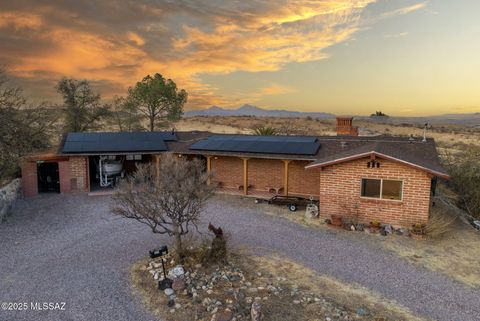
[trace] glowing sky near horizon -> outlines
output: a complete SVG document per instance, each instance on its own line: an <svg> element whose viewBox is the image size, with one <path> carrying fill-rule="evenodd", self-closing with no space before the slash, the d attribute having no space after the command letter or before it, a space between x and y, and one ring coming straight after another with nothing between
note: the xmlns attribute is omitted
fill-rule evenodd
<svg viewBox="0 0 480 321"><path fill-rule="evenodd" d="M105 99L125 94L127 88L146 75L158 72L175 81L190 94L186 110L212 106L235 107L248 103L264 108L330 112L338 114L368 114L378 109L393 115L424 115L450 113L480 112L480 0L451 1L447 0L255 0L251 1L193 0L88 1L58 0L46 1L18 0L0 2L0 64L5 65L10 76L33 98L38 100L59 101L53 85L63 76L91 80Z"/></svg>

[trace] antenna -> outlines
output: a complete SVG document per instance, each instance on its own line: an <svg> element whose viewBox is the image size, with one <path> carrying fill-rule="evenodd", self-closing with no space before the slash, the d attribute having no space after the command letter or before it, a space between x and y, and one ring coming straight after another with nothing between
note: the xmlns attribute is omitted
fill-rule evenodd
<svg viewBox="0 0 480 321"><path fill-rule="evenodd" d="M427 142L426 134L427 134L428 123L425 123L424 125L424 129L422 142L424 143Z"/></svg>

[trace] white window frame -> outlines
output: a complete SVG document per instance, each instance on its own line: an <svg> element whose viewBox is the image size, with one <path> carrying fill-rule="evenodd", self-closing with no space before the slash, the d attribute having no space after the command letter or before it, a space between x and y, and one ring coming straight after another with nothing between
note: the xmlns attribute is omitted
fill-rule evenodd
<svg viewBox="0 0 480 321"><path fill-rule="evenodd" d="M378 178L366 177L362 177L360 183L360 198L367 199L377 200L388 201L400 202L403 201L404 189L404 180L400 179ZM391 181L401 182L401 195L400 199L393 199L383 198L383 182L384 180ZM362 194L363 180L380 180L380 195L377 199L377 197L373 197L363 196Z"/></svg>

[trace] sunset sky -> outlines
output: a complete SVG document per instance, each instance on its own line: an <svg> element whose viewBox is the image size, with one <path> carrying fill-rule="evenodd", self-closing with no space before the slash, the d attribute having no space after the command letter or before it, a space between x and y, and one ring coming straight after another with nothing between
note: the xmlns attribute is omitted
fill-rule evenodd
<svg viewBox="0 0 480 321"><path fill-rule="evenodd" d="M59 101L53 85L63 76L91 80L105 99L125 94L127 88L146 75L158 72L173 80L190 94L186 110L217 106L236 107L248 103L270 109L277 108L304 111L315 111L360 115L379 110L395 115L426 115L448 113L480 112L480 1L476 0L350 0L261 0L247 1L207 0L107 1L51 0L0 1L0 63L29 96L38 100Z"/></svg>

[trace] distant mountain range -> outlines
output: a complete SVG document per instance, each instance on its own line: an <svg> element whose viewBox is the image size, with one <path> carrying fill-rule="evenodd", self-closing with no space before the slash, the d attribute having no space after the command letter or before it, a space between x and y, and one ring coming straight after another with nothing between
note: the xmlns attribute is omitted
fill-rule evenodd
<svg viewBox="0 0 480 321"><path fill-rule="evenodd" d="M246 104L236 109L228 109L217 106L213 106L207 109L188 111L184 113L184 117L207 116L244 116L267 117L298 118L307 117L322 119L331 119L336 117L336 114L321 112L303 112L278 109L271 110L261 108L250 104ZM422 123L439 124L455 124L480 127L480 113L464 113L462 114L451 114L411 117L381 117L359 116L354 117L358 119L369 120L378 122L399 123L413 123L418 124Z"/></svg>
<svg viewBox="0 0 480 321"><path fill-rule="evenodd" d="M285 118L294 117L299 117L326 118L333 118L336 116L330 113L316 112L304 112L284 110L271 110L263 109L252 105L247 104L235 109L227 109L217 106L213 106L207 109L200 110L188 111L184 113L184 117L207 116L244 116L267 117L281 117Z"/></svg>

